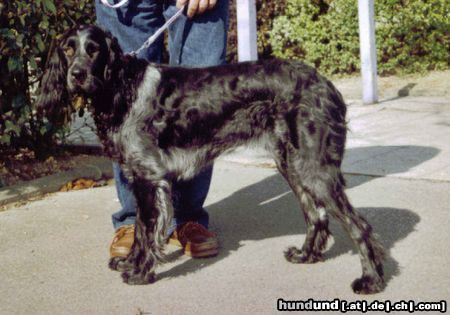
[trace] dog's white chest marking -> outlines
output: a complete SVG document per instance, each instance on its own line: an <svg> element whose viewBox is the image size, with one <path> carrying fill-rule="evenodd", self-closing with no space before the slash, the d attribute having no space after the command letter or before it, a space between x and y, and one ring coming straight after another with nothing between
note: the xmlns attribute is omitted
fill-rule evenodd
<svg viewBox="0 0 450 315"><path fill-rule="evenodd" d="M157 169L160 161L155 160L156 156L150 152L152 145L147 135L141 131L145 126L145 117L149 117L150 107L150 100L155 97L157 87L161 78L160 72L154 67L148 66L145 72L143 80L138 89L136 101L133 104L120 129L112 135L115 144L119 144L119 151L121 151L125 162L128 160L133 163L137 162L142 165L143 169L153 170Z"/></svg>

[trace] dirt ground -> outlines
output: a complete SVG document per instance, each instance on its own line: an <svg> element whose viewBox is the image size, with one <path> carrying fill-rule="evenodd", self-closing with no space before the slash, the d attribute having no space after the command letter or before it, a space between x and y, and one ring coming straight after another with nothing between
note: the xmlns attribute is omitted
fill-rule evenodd
<svg viewBox="0 0 450 315"><path fill-rule="evenodd" d="M22 150L18 153L0 157L0 188L17 184L23 182L60 172L66 171L72 169L88 159L88 155L80 154L74 155L68 152L62 152L54 156L51 156L45 160L41 161L34 158L34 153L27 150Z"/></svg>

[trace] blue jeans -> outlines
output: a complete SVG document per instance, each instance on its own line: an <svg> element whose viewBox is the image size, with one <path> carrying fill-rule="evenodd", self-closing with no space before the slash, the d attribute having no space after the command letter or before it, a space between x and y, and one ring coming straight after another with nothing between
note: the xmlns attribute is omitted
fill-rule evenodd
<svg viewBox="0 0 450 315"><path fill-rule="evenodd" d="M171 65L196 66L211 66L225 63L228 14L228 0L218 0L216 7L212 10L191 19L181 15L169 29L169 53ZM97 20L97 24L112 33L118 40L124 52L136 50L169 18L177 12L174 1L148 0L130 0L127 5L118 9L111 9L101 4L99 0L95 0ZM208 214L203 207L210 185L212 173L212 167L207 167L198 175L189 181L173 183L174 218L168 233L172 233L176 226L188 221L195 221L206 227L208 226ZM112 215L113 224L115 229L123 225L135 223L136 214L136 201L129 184L118 164L113 162L114 177L121 209ZM138 57L143 58L151 62L160 62L163 48L163 36L162 36L146 50L142 51Z"/></svg>

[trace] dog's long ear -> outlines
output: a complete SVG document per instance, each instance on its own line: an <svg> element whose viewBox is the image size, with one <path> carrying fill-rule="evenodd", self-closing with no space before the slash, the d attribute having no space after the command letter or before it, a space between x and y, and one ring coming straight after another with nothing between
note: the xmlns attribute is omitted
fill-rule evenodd
<svg viewBox="0 0 450 315"><path fill-rule="evenodd" d="M104 76L105 81L109 81L113 75L113 71L117 70L117 66L120 62L121 54L122 56L122 51L116 38L112 36L108 31L105 38L107 44L108 52L108 61L105 67Z"/></svg>
<svg viewBox="0 0 450 315"><path fill-rule="evenodd" d="M68 105L69 100L67 88L67 61L65 57L59 41L54 47L53 51L50 58L47 63L47 67L41 80L39 93L36 102L36 108L41 115L44 114L53 122L57 122Z"/></svg>

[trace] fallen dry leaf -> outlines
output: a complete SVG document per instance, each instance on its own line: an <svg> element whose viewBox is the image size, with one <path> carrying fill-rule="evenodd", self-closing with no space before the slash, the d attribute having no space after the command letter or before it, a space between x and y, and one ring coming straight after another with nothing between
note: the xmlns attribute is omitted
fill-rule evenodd
<svg viewBox="0 0 450 315"><path fill-rule="evenodd" d="M73 190L78 190L90 188L95 187L103 186L107 184L107 182L103 179L98 181L91 179L84 178L81 178L74 180L67 183L61 187L59 191L61 192L65 192Z"/></svg>

